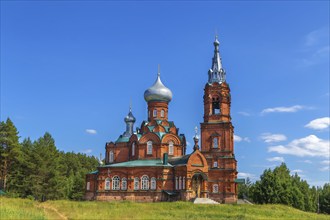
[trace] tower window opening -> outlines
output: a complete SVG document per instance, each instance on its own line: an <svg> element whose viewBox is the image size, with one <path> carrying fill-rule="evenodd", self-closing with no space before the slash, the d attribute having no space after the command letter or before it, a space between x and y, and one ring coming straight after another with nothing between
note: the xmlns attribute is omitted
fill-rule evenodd
<svg viewBox="0 0 330 220"><path fill-rule="evenodd" d="M132 156L135 156L135 143L133 143L132 146Z"/></svg>
<svg viewBox="0 0 330 220"><path fill-rule="evenodd" d="M109 154L109 163L113 163L114 161L114 155L113 151L110 151Z"/></svg>
<svg viewBox="0 0 330 220"><path fill-rule="evenodd" d="M218 138L213 138L213 148L218 148Z"/></svg>
<svg viewBox="0 0 330 220"><path fill-rule="evenodd" d="M153 111L153 117L157 117L157 110L155 108Z"/></svg>
<svg viewBox="0 0 330 220"><path fill-rule="evenodd" d="M219 99L217 96L216 98L212 98L212 114L218 114L222 113L220 111L220 106Z"/></svg>
<svg viewBox="0 0 330 220"><path fill-rule="evenodd" d="M152 141L148 141L147 144L147 154L152 154Z"/></svg>
<svg viewBox="0 0 330 220"><path fill-rule="evenodd" d="M165 113L164 114L164 110L161 110L161 117L164 117Z"/></svg>
<svg viewBox="0 0 330 220"><path fill-rule="evenodd" d="M173 155L174 151L174 145L172 141L170 141L169 144L169 149L168 153L169 155Z"/></svg>

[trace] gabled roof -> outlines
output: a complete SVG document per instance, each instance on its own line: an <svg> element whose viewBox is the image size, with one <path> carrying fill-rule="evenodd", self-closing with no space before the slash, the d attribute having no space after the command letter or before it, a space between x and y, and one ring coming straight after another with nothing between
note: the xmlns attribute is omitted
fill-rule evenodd
<svg viewBox="0 0 330 220"><path fill-rule="evenodd" d="M172 157L168 159L168 161L171 165L175 166L178 165L182 165L187 164L189 159L191 155L192 154L187 154L189 155L185 155L181 157Z"/></svg>

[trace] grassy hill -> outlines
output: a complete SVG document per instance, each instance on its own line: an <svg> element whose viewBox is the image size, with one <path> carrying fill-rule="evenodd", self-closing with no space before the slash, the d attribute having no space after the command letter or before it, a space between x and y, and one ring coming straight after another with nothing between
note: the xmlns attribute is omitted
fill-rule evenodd
<svg viewBox="0 0 330 220"><path fill-rule="evenodd" d="M51 201L41 203L25 199L13 199L0 197L0 219L172 219L238 219L319 219L330 219L330 215L321 215L305 212L289 207L282 205L197 205L187 202L157 203L109 202L95 202Z"/></svg>

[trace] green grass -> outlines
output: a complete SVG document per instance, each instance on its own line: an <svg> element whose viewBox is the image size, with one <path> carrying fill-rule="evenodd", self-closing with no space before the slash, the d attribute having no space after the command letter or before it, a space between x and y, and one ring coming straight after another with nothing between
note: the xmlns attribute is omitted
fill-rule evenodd
<svg viewBox="0 0 330 220"><path fill-rule="evenodd" d="M38 203L27 199L18 199L20 198L11 199L3 197L0 197L0 219L34 219L38 220L47 219L45 215L45 214L44 210L37 207Z"/></svg>
<svg viewBox="0 0 330 220"><path fill-rule="evenodd" d="M112 202L98 202L94 201L90 202L56 201L48 201L44 203L40 203L27 200L2 198L0 207L1 219L131 219L168 219L172 220L179 219L265 219L325 219L330 220L330 215L321 215L305 212L289 207L282 205L196 205L189 202L155 203Z"/></svg>

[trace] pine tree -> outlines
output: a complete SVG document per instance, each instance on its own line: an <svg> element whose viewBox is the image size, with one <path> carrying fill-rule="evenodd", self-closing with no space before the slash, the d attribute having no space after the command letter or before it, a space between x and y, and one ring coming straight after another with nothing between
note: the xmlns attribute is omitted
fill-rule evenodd
<svg viewBox="0 0 330 220"><path fill-rule="evenodd" d="M0 154L1 152L0 159L0 188L4 190L8 190L11 186L11 182L9 181L8 181L11 177L15 176L15 171L14 167L15 163L18 163L18 159L20 155L20 149L18 132L12 121L8 118L5 122L0 122Z"/></svg>

